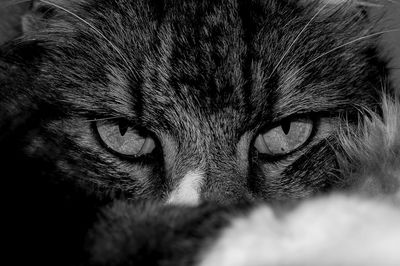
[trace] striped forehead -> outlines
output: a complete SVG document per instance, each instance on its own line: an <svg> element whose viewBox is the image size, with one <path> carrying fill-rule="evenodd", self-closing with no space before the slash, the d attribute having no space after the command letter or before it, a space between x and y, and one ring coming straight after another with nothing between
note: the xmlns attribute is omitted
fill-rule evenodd
<svg viewBox="0 0 400 266"><path fill-rule="evenodd" d="M241 21L236 9L219 6L214 3L210 2L208 4L198 5L194 7L187 5L183 7L174 6L165 11L164 19L161 23L156 38L158 42L155 48L147 54L142 70L144 89L153 95L158 93L165 101L165 97L180 99L184 102L201 103L210 107L210 105L230 104L233 100L237 104L238 97L234 94L238 94L243 83L242 70L246 49L242 36Z"/></svg>
<svg viewBox="0 0 400 266"><path fill-rule="evenodd" d="M204 110L217 113L224 109L232 108L248 114L256 112L272 113L280 101L284 103L281 113L289 113L298 111L295 105L301 98L302 108L318 104L317 97L324 99L320 94L311 90L298 90L305 79L306 70L302 68L309 60L304 50L310 53L318 53L323 47L319 43L335 41L334 35L325 30L323 35L324 39L319 42L315 42L321 35L318 24L308 26L308 31L299 38L296 45L292 46L293 40L312 17L313 13L307 12L294 1L231 1L166 1L157 8L153 7L153 11L138 15L135 23L141 22L143 33L135 35L135 45L132 49L132 57L135 63L136 77L128 80L132 89L134 105L139 113L146 112L156 116L163 115L171 106L175 106L176 111ZM331 64L327 61L318 63L318 68L329 68ZM331 101L337 98L337 92L332 92ZM250 114L255 119L261 117L257 114ZM321 109L328 105L321 101ZM146 1L150 5L158 5L151 1ZM324 73L335 73L330 69ZM309 78L306 83L315 82ZM291 99L290 104L284 99Z"/></svg>
<svg viewBox="0 0 400 266"><path fill-rule="evenodd" d="M256 47L252 44L254 39L269 39L261 36L271 34L267 31L262 31L270 19L267 14L271 10L276 11L273 2L262 3L252 2L250 7L240 1L185 1L181 6L179 1L172 1L171 7L165 4L162 17L151 41L152 48L146 52L141 67L142 93L150 105L181 104L187 108L195 106L209 110L218 110L222 108L233 107L240 109L247 108L251 105L258 105L260 93L251 93L252 90L262 90L265 95L264 85L266 73L269 69L272 63L260 70L254 67L254 63L261 57L267 61L274 59L263 55L265 47ZM271 45L266 42L266 46Z"/></svg>

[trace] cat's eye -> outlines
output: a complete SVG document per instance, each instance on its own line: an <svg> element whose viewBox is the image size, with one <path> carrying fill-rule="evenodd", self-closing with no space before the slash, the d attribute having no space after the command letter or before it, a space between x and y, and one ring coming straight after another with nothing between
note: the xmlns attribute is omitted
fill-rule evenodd
<svg viewBox="0 0 400 266"><path fill-rule="evenodd" d="M258 152L263 154L272 155L270 156L279 155L284 155L290 153L298 148L308 140L311 134L313 127L313 120L306 118L305 119L289 120L283 122L279 125L261 134L259 134L255 140L254 145Z"/></svg>
<svg viewBox="0 0 400 266"><path fill-rule="evenodd" d="M125 156L129 156L138 157L146 154L150 154L155 148L155 142L151 137L139 132L138 130L132 127L124 121L113 122L105 121L96 121L96 127L97 131L102 141L108 148L117 153Z"/></svg>

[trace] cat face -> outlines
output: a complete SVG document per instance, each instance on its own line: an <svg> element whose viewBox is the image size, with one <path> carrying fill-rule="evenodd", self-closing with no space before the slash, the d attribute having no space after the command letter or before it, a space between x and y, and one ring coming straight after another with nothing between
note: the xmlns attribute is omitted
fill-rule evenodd
<svg viewBox="0 0 400 266"><path fill-rule="evenodd" d="M344 184L338 176L334 150L334 135L343 113L351 117L357 108L370 107L376 103L382 70L370 38L356 40L368 34L367 20L363 10L346 1L333 4L325 1L171 1L112 1L42 1L37 12L27 17L27 31L15 53L22 56L33 76L27 94L41 118L32 128L23 150L31 158L44 160L49 169L46 174L58 182L71 182L86 190L117 197L121 195L134 199L158 199L172 203L196 204L205 200L228 202L246 199L280 200L300 198Z"/></svg>

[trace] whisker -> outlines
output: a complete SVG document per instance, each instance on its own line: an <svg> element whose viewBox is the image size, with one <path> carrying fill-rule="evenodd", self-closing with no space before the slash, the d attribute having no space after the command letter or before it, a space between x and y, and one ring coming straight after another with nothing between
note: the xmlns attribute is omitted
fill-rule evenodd
<svg viewBox="0 0 400 266"><path fill-rule="evenodd" d="M321 58L339 49L357 42L360 41L376 36L387 33L396 32L400 31L400 28L396 29L395 29L377 32L369 35L363 36L348 42L344 44L338 46L322 54L313 59L304 65L296 72L288 77L288 79L289 79L296 75L298 72L303 71L305 70L307 66ZM279 86L278 89L282 87L280 86Z"/></svg>
<svg viewBox="0 0 400 266"><path fill-rule="evenodd" d="M303 33L308 27L311 23L325 8L329 3L329 1L323 5L314 15L307 23L296 37L294 40L285 52L281 58L273 69L269 77L268 76L268 80L270 79L280 65L283 60L289 52L294 45L298 40Z"/></svg>
<svg viewBox="0 0 400 266"><path fill-rule="evenodd" d="M123 116L117 116L113 117L110 117L95 119L84 120L83 122L91 122L104 121L117 119L124 118Z"/></svg>
<svg viewBox="0 0 400 266"><path fill-rule="evenodd" d="M133 72L132 68L131 68L129 63L125 56L122 53L119 48L115 45L99 30L92 24L76 14L65 8L61 6L51 2L44 0L38 0L41 2L50 5L59 9L73 16L78 19L82 22L86 24L90 29L101 37L108 42L108 43L117 53L124 62L130 71Z"/></svg>
<svg viewBox="0 0 400 266"><path fill-rule="evenodd" d="M308 66L309 65L319 59L339 49L357 42L383 34L387 33L396 32L400 31L400 29L393 29L391 30L387 30L374 33L373 33L369 35L363 36L351 41L344 44L338 46L320 55L313 59L303 66L304 67Z"/></svg>

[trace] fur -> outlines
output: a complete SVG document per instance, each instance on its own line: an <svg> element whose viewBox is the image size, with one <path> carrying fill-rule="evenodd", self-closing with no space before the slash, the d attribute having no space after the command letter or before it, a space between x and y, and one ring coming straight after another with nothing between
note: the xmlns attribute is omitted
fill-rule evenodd
<svg viewBox="0 0 400 266"><path fill-rule="evenodd" d="M390 97L385 92L382 96L382 119L379 118L377 114L369 110L364 111L365 114L357 129L348 125L342 126L338 136L345 155L338 155L338 156L344 176L350 177L349 182L353 181L357 183L353 188L375 195L388 195L398 193L399 187L400 173L399 169L400 161L400 115L400 108L398 96Z"/></svg>
<svg viewBox="0 0 400 266"><path fill-rule="evenodd" d="M364 246L371 256L371 262L398 263L391 244L397 240L399 164L399 105L390 85L382 98L381 84L388 74L387 61L378 53L377 38L384 32L375 30L366 11L368 4L359 1L231 0L133 0L42 0L33 2L32 9L22 19L23 35L0 46L0 160L2 164L2 195L7 198L8 230L12 235L5 237L14 264L67 265L213 265L224 262L230 265L285 264L368 263L360 252L346 253L351 248L360 251ZM257 137L297 119L312 121L314 126L309 139L288 154L273 156L260 152L254 144ZM107 145L99 132L99 123L110 127L131 129L154 142L154 151L142 156L125 156ZM343 256L327 256L332 248ZM350 242L342 238L353 236Z"/></svg>

